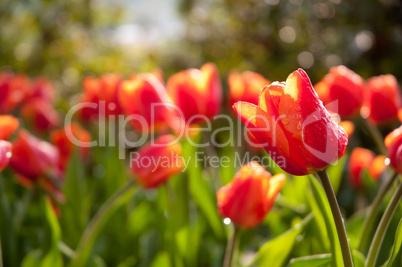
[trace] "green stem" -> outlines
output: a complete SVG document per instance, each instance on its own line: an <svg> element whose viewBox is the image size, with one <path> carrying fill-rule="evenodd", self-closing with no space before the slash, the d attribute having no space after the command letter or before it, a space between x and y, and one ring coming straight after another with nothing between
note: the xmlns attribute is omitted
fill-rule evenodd
<svg viewBox="0 0 402 267"><path fill-rule="evenodd" d="M365 266L374 266L377 258L380 247L384 238L384 236L389 224L402 196L402 183L400 183L387 208L386 209L377 229L370 247Z"/></svg>
<svg viewBox="0 0 402 267"><path fill-rule="evenodd" d="M226 267L232 267L236 266L236 259L238 252L239 243L240 235L240 229L235 226L234 231L232 236L228 241L225 254L224 262L223 266Z"/></svg>
<svg viewBox="0 0 402 267"><path fill-rule="evenodd" d="M359 241L358 248L359 252L365 253L369 242L370 233L372 229L374 221L379 211L380 204L381 204L386 194L395 180L398 176L398 173L394 173L390 179L389 178L381 189L380 189L375 198L367 213L368 215L364 222L361 237Z"/></svg>
<svg viewBox="0 0 402 267"><path fill-rule="evenodd" d="M361 117L360 116L360 120L369 133L369 134L374 141L381 154L386 155L388 154L383 140L384 140L383 136L382 135L376 126L371 123L365 119Z"/></svg>
<svg viewBox="0 0 402 267"><path fill-rule="evenodd" d="M89 223L85 230L77 247L76 253L73 261L71 266L85 266L88 259L89 255L97 234L100 230L103 224L108 216L107 215L112 212L114 208L118 205L119 201L131 190L134 185L134 180L132 180L123 187L114 193L101 207Z"/></svg>
<svg viewBox="0 0 402 267"><path fill-rule="evenodd" d="M324 189L328 199L333 216L335 223L336 227L341 248L344 265L346 267L353 267L353 264L350 250L344 225L341 213L337 202L336 197L330 182L326 169L317 173L321 180Z"/></svg>

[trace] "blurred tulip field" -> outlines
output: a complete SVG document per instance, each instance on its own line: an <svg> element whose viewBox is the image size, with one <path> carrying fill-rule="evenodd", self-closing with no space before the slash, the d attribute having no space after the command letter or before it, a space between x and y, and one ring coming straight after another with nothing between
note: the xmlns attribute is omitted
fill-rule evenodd
<svg viewBox="0 0 402 267"><path fill-rule="evenodd" d="M360 1L330 0L246 0L119 0L25 1L3 0L0 6L0 267L104 267L182 267L193 266L256 267L372 266L402 267L402 2L397 0Z"/></svg>

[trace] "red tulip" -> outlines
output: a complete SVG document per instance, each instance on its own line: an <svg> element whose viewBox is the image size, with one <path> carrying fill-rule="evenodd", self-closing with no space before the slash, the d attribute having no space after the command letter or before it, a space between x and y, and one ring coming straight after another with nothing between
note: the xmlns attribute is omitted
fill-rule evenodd
<svg viewBox="0 0 402 267"><path fill-rule="evenodd" d="M332 118L319 99L312 86L309 78L303 70L299 69L288 76L285 84L276 82L263 88L260 95L258 106L245 102L237 102L233 107L237 115L257 139L280 167L287 172L294 175L305 175L322 170L342 156L345 152L348 141L346 133Z"/></svg>
<svg viewBox="0 0 402 267"><path fill-rule="evenodd" d="M315 87L318 95L325 105L337 100L339 101L334 107L338 109L332 111L339 113L340 116L344 118L352 118L359 114L360 109L363 103L364 82L363 78L351 70L344 66L337 66L331 68L329 72Z"/></svg>
<svg viewBox="0 0 402 267"><path fill-rule="evenodd" d="M358 188L362 188L363 186L363 176L364 170L368 171L371 164L375 157L375 154L370 150L364 148L356 147L358 148L354 148L350 156L349 164L350 182L353 187Z"/></svg>
<svg viewBox="0 0 402 267"><path fill-rule="evenodd" d="M67 164L75 148L74 140L70 140L67 134L67 131L71 131L72 136L79 142L87 143L91 141L91 137L88 131L87 131L75 122L70 123L72 124L66 125L63 129L51 131L50 138L53 144L58 148L60 156L59 161L59 166L61 170L65 170ZM78 146L81 158L85 159L89 156L90 149L88 146L80 145L82 146Z"/></svg>
<svg viewBox="0 0 402 267"><path fill-rule="evenodd" d="M7 166L9 162L12 155L12 147L11 143L8 142L3 140L0 140L0 172Z"/></svg>
<svg viewBox="0 0 402 267"><path fill-rule="evenodd" d="M284 174L280 174L273 176L268 172L259 164L256 162L250 162L242 167L231 182L218 190L217 194L218 210L221 216L230 218L236 226L243 228L250 228L256 226L262 221L273 205L276 197L283 185L286 178Z"/></svg>
<svg viewBox="0 0 402 267"><path fill-rule="evenodd" d="M32 84L32 88L31 92L28 97L29 99L38 98L45 100L52 103L55 97L55 88L53 85L47 78L43 77L39 77L34 80Z"/></svg>
<svg viewBox="0 0 402 267"><path fill-rule="evenodd" d="M22 74L14 75L10 73L5 72L0 74L0 113L7 113L11 111L25 99L29 93L31 89L31 83L30 79L26 76Z"/></svg>
<svg viewBox="0 0 402 267"><path fill-rule="evenodd" d="M382 76L373 77L368 80L367 85L365 92L365 105L369 112L369 118L376 123L385 123L389 121L396 120L398 115L398 111L402 106L402 100L399 86L396 79L393 75L380 75Z"/></svg>
<svg viewBox="0 0 402 267"><path fill-rule="evenodd" d="M8 115L0 115L0 140L5 140L9 138L18 128L19 126L19 121L15 117Z"/></svg>
<svg viewBox="0 0 402 267"><path fill-rule="evenodd" d="M229 101L231 106L235 104L236 102L240 101L244 101L249 102L256 105L258 104L258 98L261 91L263 87L271 83L261 75L250 71L246 71L240 74L236 72L231 72L228 77L229 93L229 97L230 97Z"/></svg>
<svg viewBox="0 0 402 267"><path fill-rule="evenodd" d="M177 141L173 135L163 135L157 139L152 143L146 145L137 151L137 155L131 159L131 168L135 178L137 179L140 184L146 188L155 188L172 176L182 171L184 164L181 157L181 145Z"/></svg>
<svg viewBox="0 0 402 267"><path fill-rule="evenodd" d="M81 103L89 103L96 104L98 107L85 107L81 109L81 117L86 120L100 116L108 117L110 115L117 115L121 114L121 108L119 104L118 97L118 90L121 80L120 76L113 74L105 74L98 79L91 77L86 77L83 82L84 94L81 99ZM100 101L104 101L106 106L104 110L100 109Z"/></svg>
<svg viewBox="0 0 402 267"><path fill-rule="evenodd" d="M56 178L58 174L57 170L57 166L59 158L59 153L56 147L47 142L40 140L33 136L25 130L20 130L17 139L13 142L12 155L10 162L10 166L19 174L32 181L34 181L43 176L49 175Z"/></svg>
<svg viewBox="0 0 402 267"><path fill-rule="evenodd" d="M162 83L153 74L141 74L133 76L130 80L122 82L119 92L119 100L122 108L126 116L137 115L141 118L141 120L134 118L130 121L135 129L139 131L146 131L155 130L157 131L169 125L171 111L167 105L172 103Z"/></svg>
<svg viewBox="0 0 402 267"><path fill-rule="evenodd" d="M388 152L388 156L390 159L390 163L391 165L397 172L402 173L402 169L400 163L400 159L398 156L398 150L402 145L402 126L400 126L400 127L394 130L386 136L385 140L385 144L387 148Z"/></svg>
<svg viewBox="0 0 402 267"><path fill-rule="evenodd" d="M38 131L46 131L57 126L60 122L60 116L54 108L52 104L47 100L39 98L35 98L27 102L21 109L21 116L24 120L32 122L33 127Z"/></svg>
<svg viewBox="0 0 402 267"><path fill-rule="evenodd" d="M205 118L211 118L219 112L221 106L222 94L221 85L218 71L215 65L211 63L207 63L202 66L200 70L194 69L185 70L171 76L168 81L166 87L169 95L175 104L180 108L183 113L184 119L188 122L192 117L191 124L206 120Z"/></svg>

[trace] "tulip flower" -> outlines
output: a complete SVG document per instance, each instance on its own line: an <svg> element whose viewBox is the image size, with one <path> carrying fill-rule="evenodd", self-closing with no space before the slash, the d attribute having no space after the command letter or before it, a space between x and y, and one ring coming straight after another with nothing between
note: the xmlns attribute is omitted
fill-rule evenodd
<svg viewBox="0 0 402 267"><path fill-rule="evenodd" d="M88 131L87 131L75 122L70 123L72 124L66 125L63 129L51 131L50 138L53 144L58 148L60 156L59 159L59 166L61 170L65 170L68 162L74 150L75 146L78 145L80 155L82 159L86 159L89 155L90 149L88 146L76 144L72 142L76 140L70 140L67 131L71 131L72 137L76 139L80 143L87 143L91 141L91 137Z"/></svg>
<svg viewBox="0 0 402 267"><path fill-rule="evenodd" d="M12 155L12 147L11 143L3 140L0 140L0 172L7 166L9 162Z"/></svg>
<svg viewBox="0 0 402 267"><path fill-rule="evenodd" d="M294 175L304 175L314 173L324 169L329 165L344 155L348 141L347 134L332 118L319 99L307 75L303 70L299 69L288 76L285 84L276 82L263 88L260 95L258 106L247 102L237 102L233 107L238 117L248 128L277 164L285 171Z"/></svg>
<svg viewBox="0 0 402 267"><path fill-rule="evenodd" d="M369 167L369 172L370 176L376 180L378 180L381 175L385 170L387 166L384 161L388 158L384 155L377 155L371 163Z"/></svg>
<svg viewBox="0 0 402 267"><path fill-rule="evenodd" d="M155 75L147 73L149 74L143 74L132 76L130 80L123 81L119 91L119 100L124 113L126 116L137 115L139 119L135 118L131 119L130 121L135 129L139 131L146 131L155 130L157 131L169 125L171 112L168 105L172 103L163 85Z"/></svg>
<svg viewBox="0 0 402 267"><path fill-rule="evenodd" d="M91 77L86 77L83 82L84 92L80 102L83 103L94 104L98 105L96 107L92 107L88 106L81 109L81 117L87 120L93 118L97 118L99 115L107 118L110 115L117 115L121 114L121 110L120 105L118 99L118 90L121 80L120 76L113 74L105 74L98 79ZM103 110L99 107L101 101L105 102L105 109Z"/></svg>
<svg viewBox="0 0 402 267"><path fill-rule="evenodd" d="M31 83L30 79L26 76L22 74L14 75L10 73L5 72L0 74L0 113L7 113L11 111L24 100L29 93L31 88Z"/></svg>
<svg viewBox="0 0 402 267"><path fill-rule="evenodd" d="M372 77L367 81L367 85L365 91L365 104L364 104L368 111L369 118L377 124L386 123L390 121L396 120L398 115L398 111L402 106L402 99L399 86L396 78L392 75L380 75L382 76Z"/></svg>
<svg viewBox="0 0 402 267"><path fill-rule="evenodd" d="M228 77L229 93L229 102L232 107L236 102L241 101L245 101L257 105L258 103L258 98L261 91L263 87L271 83L261 75L250 71L246 71L240 74L236 72L231 72Z"/></svg>
<svg viewBox="0 0 402 267"><path fill-rule="evenodd" d="M55 88L53 85L47 78L43 77L38 77L33 81L32 85L32 89L29 95L28 94L28 99L40 98L49 102L53 102L53 101L55 97Z"/></svg>
<svg viewBox="0 0 402 267"><path fill-rule="evenodd" d="M38 131L43 132L55 127L60 123L60 116L54 108L52 103L44 99L36 98L29 101L21 107L21 117L25 120L31 122L33 127Z"/></svg>
<svg viewBox="0 0 402 267"><path fill-rule="evenodd" d="M167 92L175 104L181 109L184 118L186 122L190 121L190 124L194 124L198 123L206 118L211 118L219 112L221 106L222 94L221 85L218 71L215 65L211 63L206 63L199 69L191 69L185 70L171 76L167 82Z"/></svg>
<svg viewBox="0 0 402 267"><path fill-rule="evenodd" d="M402 169L399 163L400 163L400 158L398 158L398 150L402 144L402 126L400 126L400 127L394 130L386 136L385 140L385 144L387 148L388 152L388 156L390 160L391 165L397 172L402 173Z"/></svg>
<svg viewBox="0 0 402 267"><path fill-rule="evenodd" d="M318 83L314 86L318 95L325 105L329 104L337 100L337 104L332 107L338 110L331 110L337 113L342 117L347 119L352 118L359 114L360 109L363 103L364 82L363 78L351 70L344 66L337 66L331 68L328 74Z"/></svg>
<svg viewBox="0 0 402 267"><path fill-rule="evenodd" d="M16 140L13 142L12 153L12 157L10 161L10 166L15 172L31 181L35 181L41 177L49 175L56 178L58 174L57 170L57 166L59 158L59 153L56 147L45 141L36 138L26 131L24 130L20 130Z"/></svg>
<svg viewBox="0 0 402 267"><path fill-rule="evenodd" d="M371 164L375 157L375 154L370 150L363 148L359 147L355 147L350 155L349 166L350 182L352 186L358 189L363 187L363 175L365 170L368 171Z"/></svg>
<svg viewBox="0 0 402 267"><path fill-rule="evenodd" d="M259 164L256 162L250 162L242 167L231 182L218 190L217 194L218 210L221 216L229 218L237 226L245 229L253 227L257 225L262 221L273 205L276 197L285 182L285 175L281 174L273 176L268 172Z"/></svg>
<svg viewBox="0 0 402 267"><path fill-rule="evenodd" d="M354 124L352 123L354 122L348 121L341 121L340 123L339 121L339 126L341 126L347 134L349 138L353 135L355 128Z"/></svg>
<svg viewBox="0 0 402 267"><path fill-rule="evenodd" d="M19 121L15 117L8 115L0 115L0 140L5 140L9 138L18 128L19 126Z"/></svg>
<svg viewBox="0 0 402 267"><path fill-rule="evenodd" d="M137 151L136 156L132 157L131 165L131 169L134 176L143 187L148 188L155 188L166 181L167 179L183 170L184 164L181 155L181 145L177 141L173 135L162 135L152 143L150 143L141 148Z"/></svg>

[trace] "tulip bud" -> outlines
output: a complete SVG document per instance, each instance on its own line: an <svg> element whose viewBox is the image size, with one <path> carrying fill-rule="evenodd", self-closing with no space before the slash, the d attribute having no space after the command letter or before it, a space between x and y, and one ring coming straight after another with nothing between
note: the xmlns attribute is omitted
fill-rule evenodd
<svg viewBox="0 0 402 267"><path fill-rule="evenodd" d="M368 171L371 164L374 159L375 155L372 151L364 148L357 147L355 148L354 148L350 156L349 162L349 166L350 182L352 186L358 189L363 187L363 176L364 170Z"/></svg>
<svg viewBox="0 0 402 267"><path fill-rule="evenodd" d="M68 136L67 131L71 131L72 137L81 142L87 143L91 141L91 136L86 130L73 121L70 125L66 125L63 129L51 131L50 138L53 144L58 148L60 156L59 159L59 166L61 170L65 170L67 164L74 150L75 146L72 139L71 141ZM89 147L85 146L79 146L80 157L85 160L88 156L90 151Z"/></svg>
<svg viewBox="0 0 402 267"><path fill-rule="evenodd" d="M59 153L56 147L47 142L40 140L33 136L25 130L20 130L16 140L13 142L12 157L10 161L10 165L13 170L19 174L32 181L34 181L43 176L49 175L55 178L58 174L57 166L59 158Z"/></svg>
<svg viewBox="0 0 402 267"><path fill-rule="evenodd" d="M19 121L15 117L8 115L0 115L0 140L5 140L9 138L18 128L19 126Z"/></svg>
<svg viewBox="0 0 402 267"><path fill-rule="evenodd" d="M245 101L257 105L258 103L258 98L261 91L263 87L271 83L261 75L250 71L246 71L240 74L236 72L231 72L228 77L229 93L229 100L230 106L234 105L237 101Z"/></svg>
<svg viewBox="0 0 402 267"><path fill-rule="evenodd" d="M402 100L399 86L396 79L393 75L380 75L382 76L373 77L368 80L365 92L365 105L369 112L369 118L377 124L386 123L390 121L396 120L398 115L398 111L402 106Z"/></svg>
<svg viewBox="0 0 402 267"><path fill-rule="evenodd" d="M135 75L129 80L122 82L119 92L119 100L122 108L126 116L135 115L139 116L139 118L134 118L130 120L134 128L139 131L148 131L153 130L157 131L170 125L170 111L168 105L172 103L162 83L153 75L148 73L146 74Z"/></svg>
<svg viewBox="0 0 402 267"><path fill-rule="evenodd" d="M0 172L7 166L9 162L12 155L12 147L11 143L8 142L3 140L0 140Z"/></svg>
<svg viewBox="0 0 402 267"><path fill-rule="evenodd" d="M394 130L386 136L385 140L385 144L387 148L388 152L388 158L389 156L391 166L399 173L402 173L402 169L400 163L400 159L398 156L398 150L402 144L402 126L400 126L400 127Z"/></svg>
<svg viewBox="0 0 402 267"><path fill-rule="evenodd" d="M175 104L180 108L183 113L184 118L187 123L191 118L191 124L198 123L206 118L211 118L219 112L221 105L222 95L221 84L218 71L215 65L211 63L206 63L199 69L190 69L182 71L170 77L166 87L169 95Z"/></svg>
<svg viewBox="0 0 402 267"><path fill-rule="evenodd" d="M258 106L245 102L237 102L233 107L237 115L271 156L276 155L273 159L284 171L294 175L304 175L314 173L325 168L344 155L348 141L346 132L334 121L329 113L325 108L315 92L307 75L303 70L299 69L288 76L286 83L275 82L263 89L260 94Z"/></svg>
<svg viewBox="0 0 402 267"><path fill-rule="evenodd" d="M236 226L247 229L256 226L262 221L273 205L276 197L285 182L285 175L281 174L273 176L268 172L259 164L256 162L250 162L242 167L230 183L218 190L217 194L218 210L221 216L229 218Z"/></svg>
<svg viewBox="0 0 402 267"><path fill-rule="evenodd" d="M31 122L34 129L41 132L46 131L55 127L60 124L60 116L54 108L52 104L45 99L35 98L24 104L21 110L21 117L25 120Z"/></svg>
<svg viewBox="0 0 402 267"><path fill-rule="evenodd" d="M184 163L181 157L181 146L173 135L163 135L157 139L152 143L150 143L141 148L136 152L134 157L131 157L131 169L134 176L143 187L147 188L155 188L166 181L170 177L180 172L184 167Z"/></svg>
<svg viewBox="0 0 402 267"><path fill-rule="evenodd" d="M334 101L338 101L337 110L333 110L336 112L342 117L347 119L352 118L358 115L363 102L364 82L363 78L351 70L344 66L337 66L331 68L328 74L315 86L317 93L322 101L326 105Z"/></svg>
<svg viewBox="0 0 402 267"><path fill-rule="evenodd" d="M106 118L111 115L117 115L121 114L121 108L119 104L118 97L118 90L121 80L120 76L113 74L105 74L97 79L93 77L86 77L83 81L84 93L81 99L80 103L90 103L98 105L95 108L91 107L85 107L80 110L82 118L88 120L92 118L97 118L99 115ZM105 109L101 110L99 105L102 100L105 104Z"/></svg>

